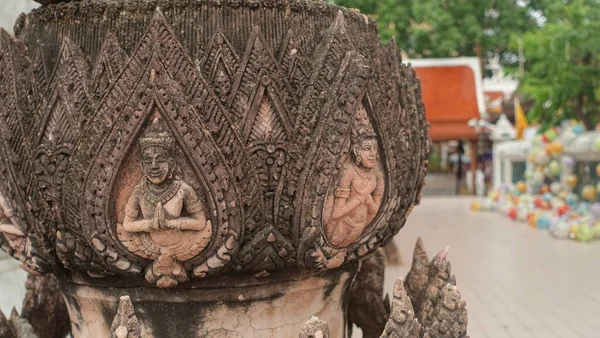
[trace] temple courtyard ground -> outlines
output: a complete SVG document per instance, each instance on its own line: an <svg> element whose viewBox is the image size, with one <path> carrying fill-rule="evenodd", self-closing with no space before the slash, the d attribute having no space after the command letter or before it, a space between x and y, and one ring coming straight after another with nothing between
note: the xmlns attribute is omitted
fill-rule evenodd
<svg viewBox="0 0 600 338"><path fill-rule="evenodd" d="M471 198L443 197L427 197L414 211L406 225L396 237L396 243L400 249L403 265L388 267L386 274L386 291L391 292L396 276L405 276L409 269L414 245L418 237L422 237L430 258L446 246L450 246L449 258L461 292L466 301L469 314L469 333L472 338L537 337L543 338L598 337L600 330L600 242L585 244L569 241L554 240L546 231L534 229L522 223L512 222L497 214L470 211ZM20 270L16 261L0 255L0 307L6 314L15 304L19 310L24 291L25 273Z"/></svg>

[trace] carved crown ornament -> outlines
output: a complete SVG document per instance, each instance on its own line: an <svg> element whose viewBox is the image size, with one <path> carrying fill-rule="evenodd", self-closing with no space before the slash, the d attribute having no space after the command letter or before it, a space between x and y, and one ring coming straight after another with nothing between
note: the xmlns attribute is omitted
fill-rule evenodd
<svg viewBox="0 0 600 338"><path fill-rule="evenodd" d="M116 277L133 285L182 286L226 275L250 275L264 278L287 270L307 274L338 267L369 254L391 239L402 227L423 186L430 142L417 78L409 66L402 65L395 44L379 45L374 23L358 13L316 1L261 0L249 1L141 1L133 2L91 1L50 4L18 19L13 37L1 32L0 81L0 246L33 273L51 272L68 279L99 283ZM136 9L135 14L123 19L121 13Z"/></svg>

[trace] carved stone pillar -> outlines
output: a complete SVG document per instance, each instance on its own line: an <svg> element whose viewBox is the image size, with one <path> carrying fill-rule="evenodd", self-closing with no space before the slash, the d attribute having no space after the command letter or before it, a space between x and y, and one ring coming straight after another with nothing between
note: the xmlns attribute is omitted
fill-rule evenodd
<svg viewBox="0 0 600 338"><path fill-rule="evenodd" d="M328 322L333 337L345 336L347 292L359 260L390 240L404 224L409 210L419 201L430 144L418 80L410 67L402 65L395 44L380 45L375 23L364 15L317 0L115 0L45 1L42 7L20 17L15 26L15 39L2 32L0 65L0 247L22 262L27 271L56 274L68 306L75 337L108 336L121 296L129 296L142 335L161 337L171 336L276 337L297 335L305 321L316 315Z"/></svg>

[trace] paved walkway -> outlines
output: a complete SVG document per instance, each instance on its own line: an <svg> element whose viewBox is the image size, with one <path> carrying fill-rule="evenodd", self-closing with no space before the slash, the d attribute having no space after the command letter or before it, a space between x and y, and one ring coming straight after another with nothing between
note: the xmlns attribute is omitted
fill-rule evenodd
<svg viewBox="0 0 600 338"><path fill-rule="evenodd" d="M449 258L460 290L466 300L469 313L469 333L473 338L536 337L545 338L600 337L600 242L585 244L569 241L554 240L547 232L531 228L523 223L512 222L497 214L470 211L469 206L473 198L425 198L420 206L415 208L407 224L396 237L405 264L399 267L389 267L386 277L386 289L391 292L395 276L406 276L412 257L412 250L418 236L422 236L430 258L446 246L450 246Z"/></svg>
<svg viewBox="0 0 600 338"><path fill-rule="evenodd" d="M437 198L424 198L422 205L415 209L404 229L397 235L396 240L402 254L404 265L389 267L386 276L386 290L391 293L396 276L405 276L410 266L414 244L418 236L422 237L431 257L446 246L450 246L449 258L457 278L457 283L466 301L469 312L469 332L472 338L537 337L543 338L600 337L600 264L600 242L588 244L555 240L545 232L533 229L524 224L512 222L497 214L473 212L469 210L470 198L443 197ZM20 270L16 261L0 256L0 308L6 313L14 306L20 307L24 292L25 273Z"/></svg>
<svg viewBox="0 0 600 338"><path fill-rule="evenodd" d="M26 272L19 268L20 262L13 259L0 250L0 310L2 310L6 316L9 316L13 306L20 312L25 292L25 288Z"/></svg>

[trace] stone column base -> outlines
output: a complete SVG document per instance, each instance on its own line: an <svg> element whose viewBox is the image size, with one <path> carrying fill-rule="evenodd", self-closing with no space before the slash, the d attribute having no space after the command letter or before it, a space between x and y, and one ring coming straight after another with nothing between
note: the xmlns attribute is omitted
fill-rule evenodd
<svg viewBox="0 0 600 338"><path fill-rule="evenodd" d="M298 277L275 281L272 275L263 281L259 278L247 277L247 283L240 283L237 276L230 286L224 285L195 287L172 289L162 289L151 287L102 287L65 282L61 283L61 290L68 307L74 337L108 337L113 319L117 311L120 297L126 295L130 297L142 332L142 337L241 337L245 338L262 337L293 337L298 335L302 326L311 316L315 315L327 322L334 338L347 337L347 292L357 269L356 264L351 264L345 268L308 277Z"/></svg>

